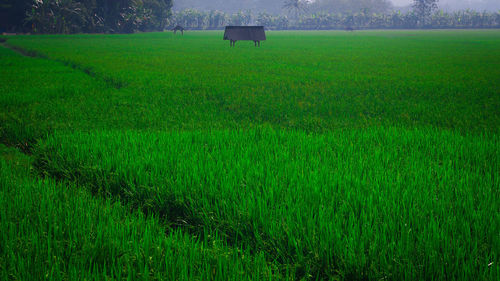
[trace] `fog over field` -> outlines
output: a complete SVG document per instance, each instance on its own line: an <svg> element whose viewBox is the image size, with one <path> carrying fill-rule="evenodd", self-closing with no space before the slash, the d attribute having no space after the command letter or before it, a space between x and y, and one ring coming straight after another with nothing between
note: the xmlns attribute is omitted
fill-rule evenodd
<svg viewBox="0 0 500 281"><path fill-rule="evenodd" d="M286 12L283 7L284 0L211 0L207 1L203 0L178 0L173 3L174 10L192 9L203 10L219 10L227 12L232 12L240 10L252 10L265 11L269 13L282 13ZM391 3L394 8L410 6L414 0L354 0L350 1L344 0L311 0L308 2L314 2L321 1L327 3L332 7L341 11L348 7L353 10L364 8L370 8L379 7L381 3L388 2L391 7ZM455 10L472 9L478 11L496 11L500 10L500 1L496 0L440 0L438 4L441 10Z"/></svg>
<svg viewBox="0 0 500 281"><path fill-rule="evenodd" d="M438 5L443 9L448 10L472 9L480 11L484 10L491 11L496 11L500 10L500 1L496 0L440 0ZM404 6L411 5L413 1L411 0L390 0L396 6Z"/></svg>

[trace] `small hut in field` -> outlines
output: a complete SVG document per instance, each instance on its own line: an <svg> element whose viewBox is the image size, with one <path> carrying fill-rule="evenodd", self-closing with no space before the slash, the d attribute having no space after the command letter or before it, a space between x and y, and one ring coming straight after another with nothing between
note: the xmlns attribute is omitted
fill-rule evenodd
<svg viewBox="0 0 500 281"><path fill-rule="evenodd" d="M260 46L260 41L266 40L265 30L263 26L226 26L224 34L224 40L230 40L230 46L235 46L236 41L244 40L249 41L254 41L255 46Z"/></svg>

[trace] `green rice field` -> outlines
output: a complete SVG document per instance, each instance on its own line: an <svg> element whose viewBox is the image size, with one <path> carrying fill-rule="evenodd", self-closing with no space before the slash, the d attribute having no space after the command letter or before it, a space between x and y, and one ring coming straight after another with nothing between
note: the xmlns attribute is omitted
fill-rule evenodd
<svg viewBox="0 0 500 281"><path fill-rule="evenodd" d="M500 30L395 30L391 31L270 31L259 49L250 42L238 42L233 49L222 37L222 31L189 31L183 36L167 33L144 33L129 35L59 35L9 36L0 46L0 280L500 280Z"/></svg>

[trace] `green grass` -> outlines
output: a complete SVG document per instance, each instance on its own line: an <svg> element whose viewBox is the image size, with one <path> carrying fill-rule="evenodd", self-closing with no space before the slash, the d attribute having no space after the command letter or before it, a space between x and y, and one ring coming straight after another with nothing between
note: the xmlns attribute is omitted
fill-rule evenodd
<svg viewBox="0 0 500 281"><path fill-rule="evenodd" d="M24 280L30 275L62 280L81 279L131 279L236 280L246 279L363 280L497 280L500 276L500 136L500 32L496 30L447 31L271 32L260 49L245 41L231 49L221 38L221 32L189 32L182 37L166 33L123 35L24 36L10 37L6 44L38 57L26 57L0 46L0 142L31 154L23 155L11 148L0 148L0 195L2 244L0 250L0 278Z"/></svg>
<svg viewBox="0 0 500 281"><path fill-rule="evenodd" d="M284 131L276 132L267 130L181 133L104 132L89 134L56 135L49 137L38 151L36 167L51 176L73 180L87 187L94 193L102 193L128 202L147 213L156 213L173 225L181 224L188 228L216 231L230 241L258 252L264 251L270 260L279 260L313 276L332 277L340 271L348 280L365 277L371 280L383 278L421 280L429 279L492 278L498 273L487 266L490 261L498 259L499 240L494 238L500 231L500 205L499 178L494 176L500 169L500 142L498 138L474 137L430 130L403 130L376 128L328 134L318 136ZM468 273L462 271L463 266L477 271Z"/></svg>
<svg viewBox="0 0 500 281"><path fill-rule="evenodd" d="M140 212L131 212L117 202L95 198L70 184L59 184L51 180L30 179L25 173L17 172L8 164L0 158L0 230L0 280L262 280L273 276L272 268L265 261L262 255L251 256L237 249L228 247L217 236L213 239L193 237L177 230L167 231L157 219L151 217L147 218Z"/></svg>
<svg viewBox="0 0 500 281"><path fill-rule="evenodd" d="M44 136L49 132L62 128L71 129L76 126L90 129L95 124L95 120L110 110L113 105L109 103L106 93L111 91L104 84L99 82L85 74L71 69L59 63L39 58L29 58L23 57L8 49L0 48L0 102L2 110L0 112L0 135L2 142L11 145L16 145L25 150L34 143L36 139Z"/></svg>
<svg viewBox="0 0 500 281"><path fill-rule="evenodd" d="M30 36L9 39L8 44L35 51L59 62L59 66L66 64L90 71L100 78L84 80L82 73L72 71L71 75L82 75L78 78L66 77L67 73L51 73L55 67L45 65L51 61L30 62L33 83L48 83L63 88L52 91L52 95L68 96L58 78L71 83L75 81L80 87L66 86L72 91L82 92L59 105L46 108L16 108L12 114L22 110L49 116L39 123L53 123L52 127L62 128L67 127L89 129L101 128L166 129L243 128L267 124L277 127L302 129L308 131L326 131L339 128L364 127L376 125L393 125L409 127L430 125L434 127L467 131L498 130L500 102L498 98L500 86L500 33L496 30L480 31L384 31L347 33L343 32L271 32L261 48L254 48L252 43L242 42L235 48L231 48L221 38L220 32L191 32L182 37L167 33L120 35ZM102 79L118 81L125 86L117 90ZM2 66L5 75L24 75ZM104 91L100 96L88 87ZM54 78L40 77L45 72ZM2 58L2 64L10 62ZM68 117L51 116L58 114Z"/></svg>

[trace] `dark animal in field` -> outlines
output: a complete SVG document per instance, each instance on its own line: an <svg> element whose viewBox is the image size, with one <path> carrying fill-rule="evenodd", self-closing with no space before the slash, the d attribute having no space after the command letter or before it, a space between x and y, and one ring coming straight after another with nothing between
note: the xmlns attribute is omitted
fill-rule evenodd
<svg viewBox="0 0 500 281"><path fill-rule="evenodd" d="M180 25L176 25L172 30L172 32L173 30L175 35L177 31L180 31L183 36L183 34L185 29L181 26Z"/></svg>
<svg viewBox="0 0 500 281"><path fill-rule="evenodd" d="M236 42L242 40L250 41L254 41L254 45L260 47L260 41L266 40L265 30L263 26L226 26L225 29L223 40L230 40L230 46L234 47Z"/></svg>

